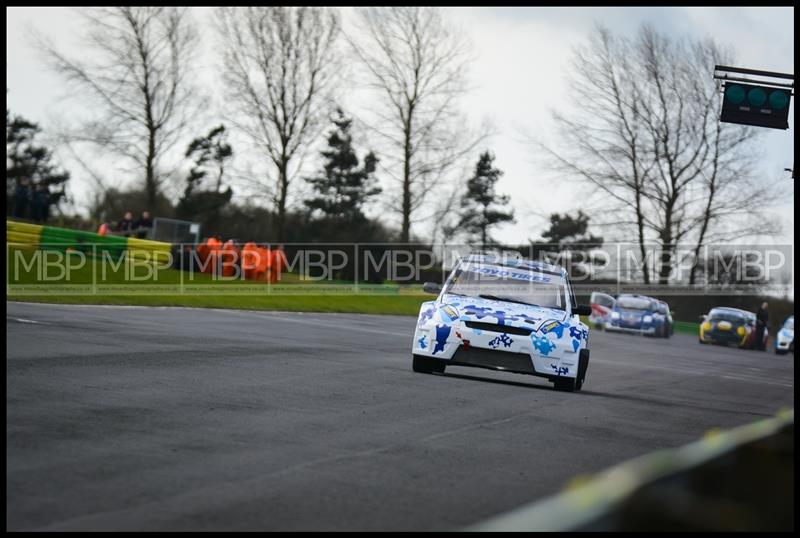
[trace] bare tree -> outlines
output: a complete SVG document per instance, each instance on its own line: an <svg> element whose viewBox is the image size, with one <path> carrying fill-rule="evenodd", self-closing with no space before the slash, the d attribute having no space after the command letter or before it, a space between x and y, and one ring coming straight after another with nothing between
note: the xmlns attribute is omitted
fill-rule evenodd
<svg viewBox="0 0 800 538"><path fill-rule="evenodd" d="M685 248L697 255L704 244L772 231L772 226L763 211L775 198L764 185L755 180L756 154L753 143L758 131L748 127L718 123L721 94L711 75L715 64L732 64L731 54L712 41L671 41L645 24L633 39L615 37L605 28L597 28L586 45L575 50L571 82L577 110L569 114L554 114L564 149L540 143L559 169L593 187L595 214L607 226L635 235L643 262L642 269L646 284L653 278L666 285L680 249ZM655 276L648 273L647 244L656 243L660 257ZM689 278L694 284L694 270Z"/></svg>
<svg viewBox="0 0 800 538"><path fill-rule="evenodd" d="M69 58L48 41L40 39L39 43L52 67L79 90L72 96L84 99L90 95L97 103L96 116L71 134L72 141L96 143L133 164L126 169L143 177L148 201L154 205L165 180L171 174L162 166L162 159L179 141L202 101L192 79L193 56L198 42L197 31L186 8L150 7L130 7L94 8L82 10L88 29L84 37L88 52L81 58Z"/></svg>
<svg viewBox="0 0 800 538"><path fill-rule="evenodd" d="M280 7L248 7L244 8L221 8L218 27L223 43L223 72L229 101L238 113L230 120L250 138L276 169L275 189L270 192L277 213L276 238L283 241L290 182L296 174L295 163L321 133L330 104L327 99L337 72L335 43L340 29L338 17L334 11L307 7L292 8Z"/></svg>
<svg viewBox="0 0 800 538"><path fill-rule="evenodd" d="M468 51L467 43L444 22L439 11L431 8L406 7L359 9L359 36L349 35L349 42L365 69L367 78L366 86L374 91L379 101L369 126L384 141L385 149L381 155L385 171L399 186L399 195L394 196L390 207L400 215L402 221L400 240L408 243L414 214L432 195L431 190L452 168L455 163L474 149L485 136L469 134L458 111L458 99L468 90L464 77Z"/></svg>

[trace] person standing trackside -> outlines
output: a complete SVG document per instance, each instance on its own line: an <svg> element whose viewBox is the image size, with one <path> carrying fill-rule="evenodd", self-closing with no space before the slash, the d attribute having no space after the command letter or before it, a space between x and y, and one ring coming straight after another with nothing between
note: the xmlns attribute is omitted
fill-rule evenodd
<svg viewBox="0 0 800 538"><path fill-rule="evenodd" d="M28 177L23 177L20 178L14 193L14 204L12 216L16 218L28 218L29 207L31 195Z"/></svg>
<svg viewBox="0 0 800 538"><path fill-rule="evenodd" d="M133 216L131 212L126 212L123 219L118 223L117 227L117 231L123 233L132 231L134 226L133 220Z"/></svg>
<svg viewBox="0 0 800 538"><path fill-rule="evenodd" d="M766 351L766 345L764 341L764 333L767 326L769 316L768 311L768 302L763 302L756 315L756 340L755 344L757 350Z"/></svg>
<svg viewBox="0 0 800 538"><path fill-rule="evenodd" d="M49 215L50 196L49 187L43 183L38 183L35 187L31 200L31 207L32 213L31 217L38 222L47 222Z"/></svg>
<svg viewBox="0 0 800 538"><path fill-rule="evenodd" d="M137 238L145 238L150 228L152 228L153 222L148 211L146 210L142 212L141 217L137 220L135 222L133 226L134 230L137 230Z"/></svg>

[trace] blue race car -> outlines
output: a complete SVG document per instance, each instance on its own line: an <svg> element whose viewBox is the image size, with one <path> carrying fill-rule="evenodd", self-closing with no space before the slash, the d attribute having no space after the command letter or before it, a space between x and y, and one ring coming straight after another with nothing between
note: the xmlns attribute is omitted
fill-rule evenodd
<svg viewBox="0 0 800 538"><path fill-rule="evenodd" d="M605 330L610 331L626 332L649 335L669 337L671 331L669 326L669 313L668 306L664 303L647 296L625 294L618 297L608 319L605 324Z"/></svg>
<svg viewBox="0 0 800 538"><path fill-rule="evenodd" d="M590 315L591 308L577 305L566 271L562 267L521 259L507 260L488 255L474 254L457 262L443 287L432 283L425 283L424 291L438 294L437 300L422 303L412 344L413 371L425 373L443 372L447 366L471 366L544 377L555 384L555 389L570 392L580 390L584 383L589 360L588 327L580 321L579 315Z"/></svg>
<svg viewBox="0 0 800 538"><path fill-rule="evenodd" d="M794 353L794 317L792 314L784 323L782 327L778 332L775 339L775 354L784 354L788 352Z"/></svg>

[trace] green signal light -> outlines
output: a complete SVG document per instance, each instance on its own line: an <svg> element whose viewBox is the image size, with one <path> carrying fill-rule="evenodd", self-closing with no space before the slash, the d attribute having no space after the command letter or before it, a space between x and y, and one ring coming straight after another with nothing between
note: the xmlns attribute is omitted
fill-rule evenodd
<svg viewBox="0 0 800 538"><path fill-rule="evenodd" d="M726 90L725 94L728 101L734 104L739 104L743 102L745 97L745 91L743 87L738 85L730 85Z"/></svg>
<svg viewBox="0 0 800 538"><path fill-rule="evenodd" d="M753 106L757 107L761 107L765 103L767 98L766 93L762 88L756 87L750 90L747 95L749 103Z"/></svg>
<svg viewBox="0 0 800 538"><path fill-rule="evenodd" d="M789 99L785 91L777 90L770 93L769 100L770 107L777 110L780 110L786 107L788 104Z"/></svg>

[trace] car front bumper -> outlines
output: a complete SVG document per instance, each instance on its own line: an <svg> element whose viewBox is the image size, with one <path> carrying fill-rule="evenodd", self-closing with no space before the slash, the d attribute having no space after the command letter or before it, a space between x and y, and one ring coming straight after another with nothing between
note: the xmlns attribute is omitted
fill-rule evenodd
<svg viewBox="0 0 800 538"><path fill-rule="evenodd" d="M614 325L612 322L606 322L605 327L606 331L631 333L640 334L652 335L656 334L656 326L642 327L637 328L635 327L623 327L618 325Z"/></svg>
<svg viewBox="0 0 800 538"><path fill-rule="evenodd" d="M559 377L575 378L578 374L579 358L579 350L586 345L584 341L576 348L569 337L560 339L550 338L534 333L527 335L473 329L456 322L450 327L449 332L442 326L425 326L417 327L412 345L412 353L442 360L448 364L478 367L544 377L555 379ZM538 351L543 348L544 354Z"/></svg>

